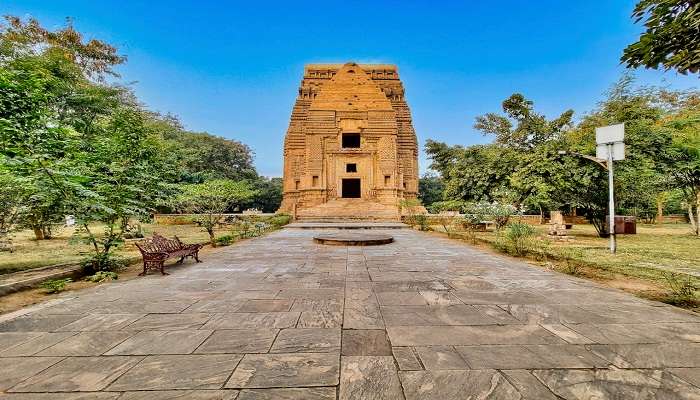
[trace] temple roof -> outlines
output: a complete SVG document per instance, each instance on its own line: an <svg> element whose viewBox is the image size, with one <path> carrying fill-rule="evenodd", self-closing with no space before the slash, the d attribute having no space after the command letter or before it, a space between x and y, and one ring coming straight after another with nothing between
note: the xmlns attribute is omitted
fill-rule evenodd
<svg viewBox="0 0 700 400"><path fill-rule="evenodd" d="M333 78L321 87L320 91L311 104L309 108L311 110L361 111L374 110L382 110L386 111L393 110L391 103L387 97L376 83L372 81L365 71L360 65L353 63L348 63L341 66Z"/></svg>

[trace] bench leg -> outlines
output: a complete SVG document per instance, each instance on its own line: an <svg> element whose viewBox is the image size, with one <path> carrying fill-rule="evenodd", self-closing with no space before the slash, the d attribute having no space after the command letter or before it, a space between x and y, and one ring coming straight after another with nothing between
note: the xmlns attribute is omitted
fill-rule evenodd
<svg viewBox="0 0 700 400"><path fill-rule="evenodd" d="M147 264L145 260L143 263L143 272L139 273L138 276L145 276L147 273Z"/></svg>
<svg viewBox="0 0 700 400"><path fill-rule="evenodd" d="M169 275L169 273L166 273L164 270L164 261L161 261L159 267L160 267L160 271L162 275Z"/></svg>

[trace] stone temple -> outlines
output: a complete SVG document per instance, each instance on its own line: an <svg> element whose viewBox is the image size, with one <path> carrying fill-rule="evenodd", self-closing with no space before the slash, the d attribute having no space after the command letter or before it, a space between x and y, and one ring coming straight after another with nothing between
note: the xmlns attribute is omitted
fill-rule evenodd
<svg viewBox="0 0 700 400"><path fill-rule="evenodd" d="M280 210L291 214L301 220L353 219L368 220L396 220L400 218L400 202L405 199L416 199L418 190L417 140L396 65L345 64L314 64L306 66L284 142L283 201Z"/></svg>

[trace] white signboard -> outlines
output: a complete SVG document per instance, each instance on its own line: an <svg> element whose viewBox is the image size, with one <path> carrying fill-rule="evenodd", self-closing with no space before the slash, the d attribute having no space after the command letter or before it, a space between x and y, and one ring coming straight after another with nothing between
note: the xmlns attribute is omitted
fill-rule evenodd
<svg viewBox="0 0 700 400"><path fill-rule="evenodd" d="M624 142L624 122L623 124L619 124L602 127L595 128L596 138L596 142L598 145L603 144L619 142Z"/></svg>
<svg viewBox="0 0 700 400"><path fill-rule="evenodd" d="M616 142L612 144L613 161L621 160L625 160L625 146L623 142ZM596 148L596 158L604 160L608 160L608 144L598 144Z"/></svg>

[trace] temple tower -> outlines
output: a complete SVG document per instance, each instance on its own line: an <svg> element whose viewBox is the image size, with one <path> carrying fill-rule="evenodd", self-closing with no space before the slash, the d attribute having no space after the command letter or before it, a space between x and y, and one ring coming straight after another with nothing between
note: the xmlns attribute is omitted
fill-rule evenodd
<svg viewBox="0 0 700 400"><path fill-rule="evenodd" d="M305 220L342 219L398 219L400 200L417 198L418 185L417 142L408 106L404 99L404 90L395 65L362 65L348 63L343 65L335 64L306 65L284 144L283 201L280 210Z"/></svg>

